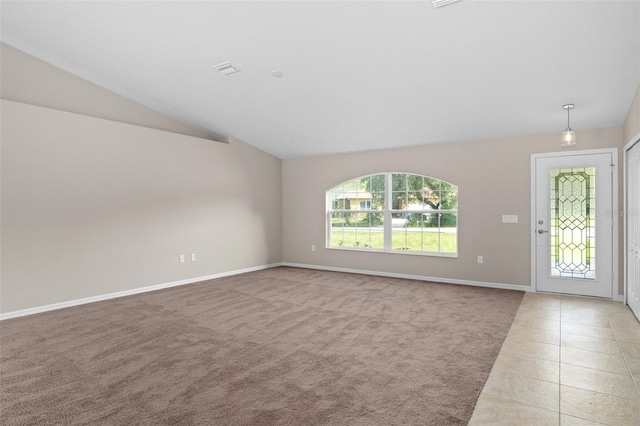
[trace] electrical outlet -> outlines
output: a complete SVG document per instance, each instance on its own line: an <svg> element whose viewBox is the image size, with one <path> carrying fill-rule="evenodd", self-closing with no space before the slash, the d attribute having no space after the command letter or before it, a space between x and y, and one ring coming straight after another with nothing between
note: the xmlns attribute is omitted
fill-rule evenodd
<svg viewBox="0 0 640 426"><path fill-rule="evenodd" d="M483 264L483 256L478 256L477 259L477 263L479 264Z"/></svg>
<svg viewBox="0 0 640 426"><path fill-rule="evenodd" d="M196 261L196 255L197 254L193 253L191 255L191 261Z"/></svg>
<svg viewBox="0 0 640 426"><path fill-rule="evenodd" d="M185 261L185 256L181 254L179 257L179 261L180 263L184 263Z"/></svg>
<svg viewBox="0 0 640 426"><path fill-rule="evenodd" d="M311 245L311 251L314 252L315 252L316 248L315 249L315 245Z"/></svg>

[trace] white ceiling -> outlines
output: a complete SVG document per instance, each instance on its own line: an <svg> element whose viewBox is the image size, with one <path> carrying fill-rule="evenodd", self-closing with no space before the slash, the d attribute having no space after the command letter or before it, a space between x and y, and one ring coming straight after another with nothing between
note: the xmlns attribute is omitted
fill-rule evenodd
<svg viewBox="0 0 640 426"><path fill-rule="evenodd" d="M431 1L305 1L43 2L1 1L1 37L4 42L188 124L222 135L231 135L279 157L286 158L413 145L558 132L566 128L566 114L561 105L571 102L577 106L571 113L571 125L575 130L622 125L640 78L640 1L463 1L433 10ZM210 68L226 60L242 71L225 77ZM285 77L272 78L270 70L280 70Z"/></svg>

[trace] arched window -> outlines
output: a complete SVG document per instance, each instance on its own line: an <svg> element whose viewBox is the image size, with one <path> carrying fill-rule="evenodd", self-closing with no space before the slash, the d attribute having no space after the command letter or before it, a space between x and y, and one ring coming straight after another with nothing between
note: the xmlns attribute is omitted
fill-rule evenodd
<svg viewBox="0 0 640 426"><path fill-rule="evenodd" d="M327 191L327 248L449 256L457 256L457 227L458 189L456 185L428 176L403 173L380 173L360 177L343 183Z"/></svg>

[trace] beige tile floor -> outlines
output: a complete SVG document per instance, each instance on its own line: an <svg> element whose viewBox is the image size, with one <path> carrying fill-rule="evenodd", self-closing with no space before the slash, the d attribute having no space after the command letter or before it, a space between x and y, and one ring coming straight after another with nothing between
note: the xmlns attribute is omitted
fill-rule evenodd
<svg viewBox="0 0 640 426"><path fill-rule="evenodd" d="M469 425L629 425L640 426L640 324L628 307L621 303L584 298L531 293L527 292L479 399Z"/></svg>

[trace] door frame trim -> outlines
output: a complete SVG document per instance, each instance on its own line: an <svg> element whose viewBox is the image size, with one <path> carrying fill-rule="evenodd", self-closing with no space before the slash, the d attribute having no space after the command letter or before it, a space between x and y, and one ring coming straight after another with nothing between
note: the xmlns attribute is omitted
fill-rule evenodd
<svg viewBox="0 0 640 426"><path fill-rule="evenodd" d="M620 300L619 289L619 219L618 208L619 204L618 181L619 172L618 165L618 148L604 148L602 149L576 150L574 151L561 151L531 154L530 197L530 246L531 274L530 291L535 293L538 292L537 287L537 255L535 234L536 230L535 224L536 210L536 160L542 158L564 157L585 155L602 154L611 154L612 162L614 166L614 172L612 178L612 211L611 213L613 222L612 259L613 276L612 283L612 300Z"/></svg>
<svg viewBox="0 0 640 426"><path fill-rule="evenodd" d="M628 306L628 279L627 275L628 259L627 253L628 249L627 226L627 217L628 209L627 202L628 192L627 185L628 181L627 158L627 154L636 144L640 144L640 132L639 132L629 140L623 147L623 224L623 303Z"/></svg>

